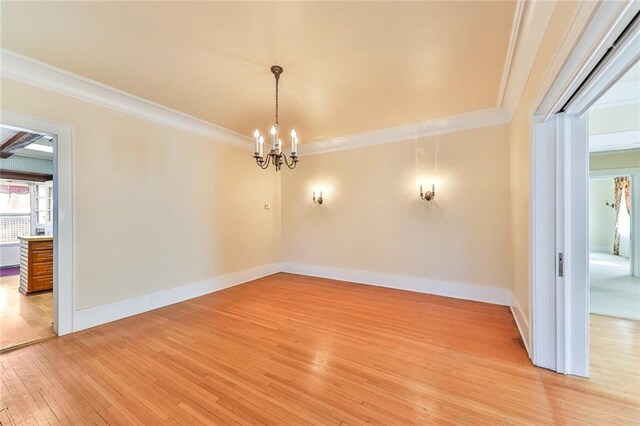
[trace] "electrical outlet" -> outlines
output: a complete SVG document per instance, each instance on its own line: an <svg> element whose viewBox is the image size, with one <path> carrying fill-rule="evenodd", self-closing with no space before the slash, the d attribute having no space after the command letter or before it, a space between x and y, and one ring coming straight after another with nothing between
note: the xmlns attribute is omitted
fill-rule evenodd
<svg viewBox="0 0 640 426"><path fill-rule="evenodd" d="M265 204L264 207L265 210L270 210L270 206L269 204Z"/></svg>

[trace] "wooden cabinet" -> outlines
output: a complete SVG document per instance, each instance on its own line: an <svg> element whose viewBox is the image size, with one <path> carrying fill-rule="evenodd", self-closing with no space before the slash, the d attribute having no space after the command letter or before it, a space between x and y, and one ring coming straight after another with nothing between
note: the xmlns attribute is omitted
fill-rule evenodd
<svg viewBox="0 0 640 426"><path fill-rule="evenodd" d="M51 236L36 236L32 237L19 237L20 241L20 284L19 291L23 294L27 294L40 291L49 290L53 289L53 240Z"/></svg>

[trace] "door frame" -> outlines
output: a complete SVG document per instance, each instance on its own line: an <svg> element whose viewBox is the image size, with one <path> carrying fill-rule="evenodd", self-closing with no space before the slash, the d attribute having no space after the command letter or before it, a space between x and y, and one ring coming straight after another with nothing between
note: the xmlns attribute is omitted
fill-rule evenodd
<svg viewBox="0 0 640 426"><path fill-rule="evenodd" d="M640 3L631 1L616 2L581 3L555 57L531 109L531 183L530 228L531 236L530 259L530 311L532 359L534 364L561 373L589 377L588 211L588 109L640 59L640 24L633 19L640 10ZM620 38L626 28L626 35Z"/></svg>
<svg viewBox="0 0 640 426"><path fill-rule="evenodd" d="M74 224L73 167L73 127L1 109L0 114L0 123L11 128L52 136L55 148L53 161L54 173L54 189L53 198L54 208L53 233L54 237L53 318L53 329L59 336L71 333L73 329L73 317L75 305L74 285L75 279L74 266L75 262L74 243Z"/></svg>

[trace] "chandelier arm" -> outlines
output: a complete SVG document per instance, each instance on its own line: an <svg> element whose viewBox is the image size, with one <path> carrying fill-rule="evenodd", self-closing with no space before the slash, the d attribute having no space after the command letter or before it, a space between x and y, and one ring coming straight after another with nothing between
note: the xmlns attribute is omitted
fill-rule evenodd
<svg viewBox="0 0 640 426"><path fill-rule="evenodd" d="M289 169L293 169L296 167L297 163L297 162L292 156L291 159L291 163L289 163L288 157L283 152L284 161Z"/></svg>
<svg viewBox="0 0 640 426"><path fill-rule="evenodd" d="M267 166L268 168L268 157L267 155L267 159L257 158L256 161L259 167L264 170Z"/></svg>
<svg viewBox="0 0 640 426"><path fill-rule="evenodd" d="M271 155L269 154L268 153L266 159L261 166L262 169L265 170L268 168L271 160Z"/></svg>
<svg viewBox="0 0 640 426"><path fill-rule="evenodd" d="M267 162L265 160L259 157L257 157L256 160L257 165L263 169L267 168L263 165Z"/></svg>

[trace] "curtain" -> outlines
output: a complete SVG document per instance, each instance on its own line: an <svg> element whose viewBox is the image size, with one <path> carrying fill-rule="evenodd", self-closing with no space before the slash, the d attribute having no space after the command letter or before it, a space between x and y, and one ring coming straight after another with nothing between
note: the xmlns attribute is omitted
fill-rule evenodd
<svg viewBox="0 0 640 426"><path fill-rule="evenodd" d="M615 185L614 192L614 201L616 222L615 227L613 255L620 255L620 244L619 221L619 216L623 193L625 197L626 207L629 214L630 212L630 177L618 177L614 178Z"/></svg>
<svg viewBox="0 0 640 426"><path fill-rule="evenodd" d="M630 181L630 177L625 177L626 183L625 181L624 193L626 204L627 210L627 212L630 216L631 212L631 202Z"/></svg>
<svg viewBox="0 0 640 426"><path fill-rule="evenodd" d="M29 194L30 190L29 186L25 185L7 185L4 184L0 185L0 194Z"/></svg>

